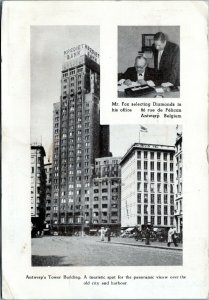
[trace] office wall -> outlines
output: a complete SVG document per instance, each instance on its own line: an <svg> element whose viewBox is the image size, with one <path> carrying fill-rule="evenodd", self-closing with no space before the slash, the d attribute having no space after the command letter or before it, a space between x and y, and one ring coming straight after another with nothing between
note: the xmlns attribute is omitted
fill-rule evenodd
<svg viewBox="0 0 209 300"><path fill-rule="evenodd" d="M142 34L154 34L160 31L164 32L168 36L168 40L177 44L180 45L180 26L119 26L118 29L118 72L124 72L129 67L134 65L134 60L140 50L141 52L142 44Z"/></svg>

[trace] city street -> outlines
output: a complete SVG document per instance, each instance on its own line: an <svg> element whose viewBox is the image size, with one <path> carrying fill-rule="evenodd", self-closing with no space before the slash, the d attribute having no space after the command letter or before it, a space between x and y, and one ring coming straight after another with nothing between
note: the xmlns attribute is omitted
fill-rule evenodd
<svg viewBox="0 0 209 300"><path fill-rule="evenodd" d="M153 246L151 247L138 246L128 245L129 241L127 239L127 246L125 239L117 238L112 238L110 243L106 242L101 242L99 237L92 237L86 236L82 237L52 236L44 236L40 238L32 238L32 265L35 266L157 266L182 265L183 252L173 249L161 249ZM125 244L120 244L121 241Z"/></svg>

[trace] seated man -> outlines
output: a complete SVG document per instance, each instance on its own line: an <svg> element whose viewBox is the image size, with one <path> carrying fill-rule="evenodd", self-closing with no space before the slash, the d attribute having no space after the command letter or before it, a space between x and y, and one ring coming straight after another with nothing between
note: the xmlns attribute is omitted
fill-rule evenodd
<svg viewBox="0 0 209 300"><path fill-rule="evenodd" d="M154 69L147 67L147 60L145 57L141 56L137 56L135 59L135 66L133 67L128 68L122 75L121 73L118 80L125 79L124 83L122 84L129 86L133 83L131 82L137 82L140 84L146 84L146 81L150 80L154 81L155 77L154 76Z"/></svg>

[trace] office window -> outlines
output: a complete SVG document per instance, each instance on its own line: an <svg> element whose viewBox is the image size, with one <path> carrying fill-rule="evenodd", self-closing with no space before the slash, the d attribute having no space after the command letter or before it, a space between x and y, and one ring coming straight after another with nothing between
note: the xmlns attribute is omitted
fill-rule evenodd
<svg viewBox="0 0 209 300"><path fill-rule="evenodd" d="M147 203L148 201L148 194L144 194L144 203Z"/></svg>
<svg viewBox="0 0 209 300"><path fill-rule="evenodd" d="M164 193L167 193L168 191L168 185L166 184L164 184Z"/></svg>
<svg viewBox="0 0 209 300"><path fill-rule="evenodd" d="M154 162L152 160L150 163L150 169L153 170L154 170Z"/></svg>
<svg viewBox="0 0 209 300"><path fill-rule="evenodd" d="M167 171L167 163L165 163L167 162L163 163L163 167L164 171Z"/></svg>
<svg viewBox="0 0 209 300"><path fill-rule="evenodd" d="M170 198L170 204L172 204L173 206L174 202L174 195L171 195Z"/></svg>
<svg viewBox="0 0 209 300"><path fill-rule="evenodd" d="M148 214L148 205L144 205L144 214Z"/></svg>
<svg viewBox="0 0 209 300"><path fill-rule="evenodd" d="M148 187L147 189L148 185L147 183L144 183L144 191L147 192L148 191Z"/></svg>
<svg viewBox="0 0 209 300"><path fill-rule="evenodd" d="M174 205L170 206L170 214L173 215L174 215L174 206L172 206Z"/></svg>
<svg viewBox="0 0 209 300"><path fill-rule="evenodd" d="M144 224L147 224L148 222L148 216L144 216Z"/></svg>
<svg viewBox="0 0 209 300"><path fill-rule="evenodd" d="M141 203L141 193L138 193L137 196L137 202L140 203Z"/></svg>
<svg viewBox="0 0 209 300"><path fill-rule="evenodd" d="M161 202L161 194L158 194L157 197L157 203L160 204Z"/></svg>
<svg viewBox="0 0 209 300"><path fill-rule="evenodd" d="M141 151L137 151L137 158L141 158Z"/></svg>
<svg viewBox="0 0 209 300"><path fill-rule="evenodd" d="M137 184L137 191L140 192L141 190L141 183L139 181Z"/></svg>
<svg viewBox="0 0 209 300"><path fill-rule="evenodd" d="M167 225L168 221L168 219L165 215L164 220L164 225Z"/></svg>
<svg viewBox="0 0 209 300"><path fill-rule="evenodd" d="M154 214L154 210L155 206L153 205L151 205L151 214Z"/></svg>
<svg viewBox="0 0 209 300"><path fill-rule="evenodd" d="M137 168L140 169L141 169L141 161L137 161Z"/></svg>
<svg viewBox="0 0 209 300"><path fill-rule="evenodd" d="M167 173L164 173L164 181L167 182Z"/></svg>
<svg viewBox="0 0 209 300"><path fill-rule="evenodd" d="M154 152L150 152L150 158L153 159L154 159Z"/></svg>
<svg viewBox="0 0 209 300"><path fill-rule="evenodd" d="M137 216L137 224L140 225L141 225L141 216Z"/></svg>
<svg viewBox="0 0 209 300"><path fill-rule="evenodd" d="M173 171L173 163L170 163L170 171Z"/></svg>
<svg viewBox="0 0 209 300"><path fill-rule="evenodd" d="M157 218L157 224L160 225L161 225L161 217L159 215Z"/></svg>
<svg viewBox="0 0 209 300"><path fill-rule="evenodd" d="M157 173L157 181L161 181L161 173Z"/></svg>
<svg viewBox="0 0 209 300"><path fill-rule="evenodd" d="M151 203L154 203L155 199L155 195L153 194L151 194Z"/></svg>
<svg viewBox="0 0 209 300"><path fill-rule="evenodd" d="M154 183L152 183L151 182L150 187L151 192L154 192L155 191L154 187L155 187Z"/></svg>
<svg viewBox="0 0 209 300"><path fill-rule="evenodd" d="M161 184L159 182L157 185L157 191L160 192L161 192Z"/></svg>
<svg viewBox="0 0 209 300"><path fill-rule="evenodd" d="M148 172L144 172L144 180L147 181L148 179Z"/></svg>
<svg viewBox="0 0 209 300"><path fill-rule="evenodd" d="M160 170L161 168L161 163L159 162L157 162L157 170Z"/></svg>
<svg viewBox="0 0 209 300"><path fill-rule="evenodd" d="M154 172L151 172L150 176L151 174L151 181L154 181Z"/></svg>
<svg viewBox="0 0 209 300"><path fill-rule="evenodd" d="M168 196L167 194L164 194L164 204L167 204Z"/></svg>
<svg viewBox="0 0 209 300"><path fill-rule="evenodd" d="M141 180L141 172L137 172L137 180Z"/></svg>
<svg viewBox="0 0 209 300"><path fill-rule="evenodd" d="M166 206L164 206L164 215L167 215L168 213L168 207Z"/></svg>
<svg viewBox="0 0 209 300"><path fill-rule="evenodd" d="M174 175L172 174L170 174L170 181L173 182L174 180Z"/></svg>
<svg viewBox="0 0 209 300"><path fill-rule="evenodd" d="M137 212L137 213L141 214L141 205L138 205Z"/></svg>
<svg viewBox="0 0 209 300"><path fill-rule="evenodd" d="M161 153L159 152L157 152L157 159L160 159L161 157Z"/></svg>
<svg viewBox="0 0 209 300"><path fill-rule="evenodd" d="M153 216L151 216L151 224L154 225L155 223L155 217Z"/></svg>
<svg viewBox="0 0 209 300"><path fill-rule="evenodd" d="M164 153L163 155L163 159L166 160L167 160L167 153Z"/></svg>
<svg viewBox="0 0 209 300"><path fill-rule="evenodd" d="M145 161L144 164L144 168L146 171L147 167L147 161Z"/></svg>
<svg viewBox="0 0 209 300"><path fill-rule="evenodd" d="M144 159L147 159L147 155L148 155L146 150L145 152L144 150Z"/></svg>

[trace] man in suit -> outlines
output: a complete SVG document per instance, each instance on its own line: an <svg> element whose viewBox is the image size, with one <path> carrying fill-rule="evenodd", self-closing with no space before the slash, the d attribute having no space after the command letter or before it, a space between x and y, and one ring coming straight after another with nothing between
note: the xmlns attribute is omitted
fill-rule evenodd
<svg viewBox="0 0 209 300"><path fill-rule="evenodd" d="M154 65L156 73L156 78L157 84L167 83L168 82L174 85L175 86L179 86L180 84L180 53L179 46L176 44L168 41L166 36L163 32L159 32L155 34L154 39L153 51L154 57Z"/></svg>
<svg viewBox="0 0 209 300"><path fill-rule="evenodd" d="M135 66L133 67L128 68L123 74L120 74L119 79L125 79L125 80L124 84L129 86L130 84L131 86L131 82L138 82L141 84L146 84L146 81L151 80L153 81L154 79L154 69L147 67L147 60L145 57L141 56L137 56L135 59Z"/></svg>

